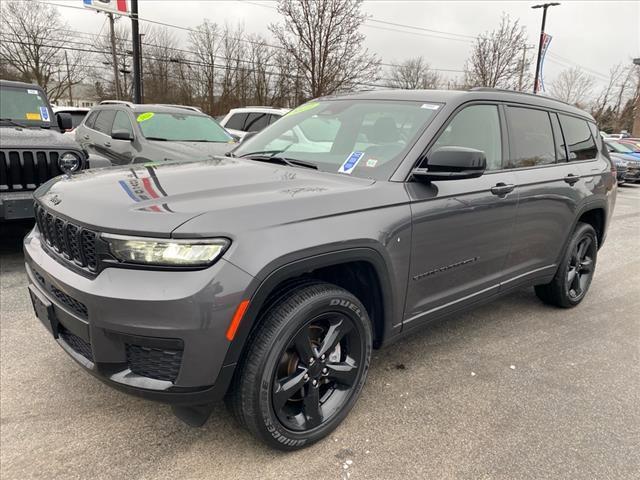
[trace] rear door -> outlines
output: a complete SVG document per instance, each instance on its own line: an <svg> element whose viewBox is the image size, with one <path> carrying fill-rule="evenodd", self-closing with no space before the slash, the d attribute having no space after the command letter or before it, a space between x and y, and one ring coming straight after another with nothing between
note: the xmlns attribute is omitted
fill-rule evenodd
<svg viewBox="0 0 640 480"><path fill-rule="evenodd" d="M456 146L472 148L484 151L487 158L487 171L480 178L442 181L433 181L429 183L407 182L406 186L411 202L413 231L412 236L410 276L408 284L404 323L410 326L421 323L438 314L449 312L497 292L504 277L504 267L509 252L516 213L518 198L514 172L502 169L502 161L506 154L506 135L498 104L482 103L464 107L456 113L427 152L427 165L430 152L442 146Z"/></svg>
<svg viewBox="0 0 640 480"><path fill-rule="evenodd" d="M116 111L112 109L101 109L93 124L93 128L88 130L89 141L90 149L99 155L109 159L112 163L116 164L114 155L111 150L111 134L113 122L115 117Z"/></svg>
<svg viewBox="0 0 640 480"><path fill-rule="evenodd" d="M506 166L515 174L519 192L518 215L514 231L512 248L508 259L507 272L510 278L505 287L526 283L537 277L544 277L555 272L558 259L572 226L585 182L580 169L575 163L567 161L567 153L557 114L543 109L518 105L510 105L505 107L509 136L510 153ZM585 138L591 134L585 121Z"/></svg>
<svg viewBox="0 0 640 480"><path fill-rule="evenodd" d="M133 146L137 140L135 137L134 130L128 114L123 111L117 111L112 125L111 132L118 131L128 131L133 139L132 141L120 140L111 138L109 149L113 158L113 163L117 165L123 165L130 164L133 160L136 150Z"/></svg>

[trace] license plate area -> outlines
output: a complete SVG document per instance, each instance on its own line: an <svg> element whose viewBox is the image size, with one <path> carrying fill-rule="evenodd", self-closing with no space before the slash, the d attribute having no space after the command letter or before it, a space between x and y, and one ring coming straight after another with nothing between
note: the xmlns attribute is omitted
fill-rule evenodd
<svg viewBox="0 0 640 480"><path fill-rule="evenodd" d="M28 285L29 292L34 310L37 317L45 327L52 334L54 338L58 338L58 324L53 307L52 303L32 285Z"/></svg>

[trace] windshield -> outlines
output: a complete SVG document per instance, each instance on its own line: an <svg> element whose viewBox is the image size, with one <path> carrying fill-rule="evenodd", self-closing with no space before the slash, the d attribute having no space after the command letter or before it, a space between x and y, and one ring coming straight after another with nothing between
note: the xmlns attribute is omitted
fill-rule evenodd
<svg viewBox="0 0 640 480"><path fill-rule="evenodd" d="M634 150L628 145L613 141L607 141L606 144L611 147L611 148L614 152L621 153L633 153Z"/></svg>
<svg viewBox="0 0 640 480"><path fill-rule="evenodd" d="M291 160L298 160L315 165L319 170L387 181L406 153L438 111L440 104L405 101L365 100L327 100L310 102L297 108L255 136L245 141L233 152L234 156L268 155L281 156Z"/></svg>
<svg viewBox="0 0 640 480"><path fill-rule="evenodd" d="M233 137L229 134L214 120L210 117L202 115L194 115L178 113L168 113L147 112L137 115L137 121L143 135L150 140L185 141L204 142L229 142L233 141Z"/></svg>
<svg viewBox="0 0 640 480"><path fill-rule="evenodd" d="M46 99L43 94L39 89L34 89L2 85L0 88L0 118L14 121L29 126L50 126L51 122L52 114L48 106Z"/></svg>

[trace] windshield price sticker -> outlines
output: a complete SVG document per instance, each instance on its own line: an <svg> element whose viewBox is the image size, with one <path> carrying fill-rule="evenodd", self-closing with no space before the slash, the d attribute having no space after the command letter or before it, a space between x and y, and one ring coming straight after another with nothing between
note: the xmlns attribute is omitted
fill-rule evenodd
<svg viewBox="0 0 640 480"><path fill-rule="evenodd" d="M38 90L32 89L27 89L27 93L29 94L38 95Z"/></svg>
<svg viewBox="0 0 640 480"><path fill-rule="evenodd" d="M321 104L318 102L309 102L307 103L302 105L289 112L287 115L292 115L304 112L312 109L315 108Z"/></svg>
<svg viewBox="0 0 640 480"><path fill-rule="evenodd" d="M41 117L39 113L26 113L26 119L29 120L35 120L40 121L41 119Z"/></svg>
<svg viewBox="0 0 640 480"><path fill-rule="evenodd" d="M154 116L154 113L152 112L141 113L137 118L137 122L139 123L150 119Z"/></svg>
<svg viewBox="0 0 640 480"><path fill-rule="evenodd" d="M347 159L342 165L338 171L340 173L351 174L356 167L359 162L364 156L365 152L356 151L351 153Z"/></svg>
<svg viewBox="0 0 640 480"><path fill-rule="evenodd" d="M44 122L50 122L50 118L48 108L43 106L41 106L40 108L39 106L41 120Z"/></svg>
<svg viewBox="0 0 640 480"><path fill-rule="evenodd" d="M435 104L431 104L425 103L426 104L422 104L420 108L432 110L436 110L440 108L440 105Z"/></svg>

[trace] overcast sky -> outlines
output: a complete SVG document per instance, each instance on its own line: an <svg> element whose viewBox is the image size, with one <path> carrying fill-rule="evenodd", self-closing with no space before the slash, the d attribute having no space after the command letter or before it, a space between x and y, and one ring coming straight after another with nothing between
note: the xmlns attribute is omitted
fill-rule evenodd
<svg viewBox="0 0 640 480"><path fill-rule="evenodd" d="M474 40L468 37L496 28L503 12L519 20L526 27L531 46L537 46L542 10L529 8L537 2L522 2L450 1L446 2L369 0L364 2L363 9L370 18L361 29L366 36L366 47L387 63L394 63L410 57L421 55L436 69L462 70ZM547 87L560 71L571 66L580 66L600 83L605 82L609 68L618 62L629 63L633 57L640 57L640 1L563 1L560 6L549 8L546 31L553 36L544 69ZM139 0L140 18L160 21L192 28L206 18L221 24L242 22L247 33L259 33L271 38L267 24L280 21L274 2L257 0L245 1L233 1ZM72 29L97 34L104 27L105 15L89 11L67 8L60 8ZM54 3L80 7L83 0L49 0ZM185 45L187 32L174 30L177 41ZM409 27L416 27L455 34L455 36L429 32ZM408 26L395 26L378 22L390 22ZM442 72L449 76L461 75L455 72ZM129 23L128 18L119 21Z"/></svg>

